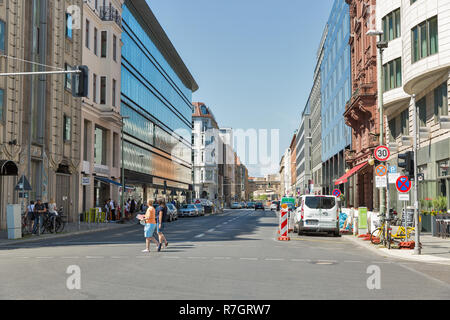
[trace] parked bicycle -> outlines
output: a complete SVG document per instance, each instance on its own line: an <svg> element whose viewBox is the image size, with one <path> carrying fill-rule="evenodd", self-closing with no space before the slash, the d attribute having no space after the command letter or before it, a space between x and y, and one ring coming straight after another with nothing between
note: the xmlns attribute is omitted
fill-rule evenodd
<svg viewBox="0 0 450 320"><path fill-rule="evenodd" d="M63 231L65 226L65 222L63 218L64 217L63 213L63 209L64 208L60 207L56 214L48 213L44 214L43 217L43 222L40 228L41 234L45 233L46 231L50 233L58 233Z"/></svg>
<svg viewBox="0 0 450 320"><path fill-rule="evenodd" d="M32 221L27 213L23 213L21 217L21 225L22 237L24 236L32 233Z"/></svg>

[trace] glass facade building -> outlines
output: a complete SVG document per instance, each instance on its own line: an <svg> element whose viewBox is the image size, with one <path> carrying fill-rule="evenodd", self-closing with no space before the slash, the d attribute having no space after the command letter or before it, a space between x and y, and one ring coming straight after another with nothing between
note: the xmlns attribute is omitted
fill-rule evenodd
<svg viewBox="0 0 450 320"><path fill-rule="evenodd" d="M124 164L126 184L143 186L144 200L147 193L152 198L155 192L164 188L172 192L190 190L192 183L191 143L192 121L192 92L198 88L194 81L190 84L183 80L181 73L189 73L178 55L160 49L167 45L175 52L169 41L145 1L130 1L125 2L123 9L123 14L121 90L121 113L124 118ZM146 188L153 191L145 192Z"/></svg>
<svg viewBox="0 0 450 320"><path fill-rule="evenodd" d="M323 181L329 188L325 188L324 192L329 192L332 187L332 182L334 178L338 178L339 173L345 170L343 150L351 145L351 128L346 125L344 118L345 106L351 95L351 82L350 49L348 44L350 33L350 17L348 5L342 0L335 0L331 12L327 25L328 32L324 45L324 54L321 69L321 94L322 102L321 106L322 128L322 161L325 167L324 170L329 173L322 178L328 181Z"/></svg>

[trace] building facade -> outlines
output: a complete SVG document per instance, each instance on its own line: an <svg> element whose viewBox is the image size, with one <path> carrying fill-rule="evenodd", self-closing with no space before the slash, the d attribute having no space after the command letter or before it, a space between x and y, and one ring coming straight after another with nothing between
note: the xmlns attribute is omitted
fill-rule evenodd
<svg viewBox="0 0 450 320"><path fill-rule="evenodd" d="M122 39L121 102L120 111L124 119L124 136L123 141L125 184L134 187L134 192L129 195L143 200L164 198L170 200L187 201L192 189L192 143L192 92L197 90L198 86L145 0L126 0L123 7L122 18Z"/></svg>
<svg viewBox="0 0 450 320"><path fill-rule="evenodd" d="M44 203L54 199L58 207L62 207L69 222L78 221L79 175L81 140L81 99L73 97L71 92L72 78L70 74L16 76L0 78L0 163L1 169L0 184L0 229L6 229L6 204L20 203L24 204L32 200L41 199ZM8 56L0 59L0 72L48 71L57 69L66 70L71 66L81 65L82 56L82 35L77 18L82 15L82 1L31 0L31 1L0 2L0 54ZM32 186L30 191L23 193L15 189L20 176L25 176ZM71 5L75 5L76 10L69 10ZM26 63L15 58L34 62Z"/></svg>
<svg viewBox="0 0 450 320"><path fill-rule="evenodd" d="M371 23L374 18L374 10L367 10L366 8L375 9L375 0L345 0L349 7L351 26L351 35L349 43L351 54L351 71L352 95L346 106L344 115L346 123L352 130L352 139L351 148L345 151L345 159L353 175L339 181L340 185L349 182L348 204L357 207L363 206L371 210L378 207L379 199L374 180L374 166L368 164L368 160L373 158L374 149L379 145L380 121L377 96L378 92L377 69L377 37L368 35L367 32L374 27Z"/></svg>
<svg viewBox="0 0 450 320"><path fill-rule="evenodd" d="M311 138L310 127L311 123L310 118L310 101L309 99L302 113L301 118L300 126L297 132L298 137L297 146L297 155L295 163L297 170L297 196L298 192L302 195L310 193L311 178Z"/></svg>
<svg viewBox="0 0 450 320"><path fill-rule="evenodd" d="M350 148L351 138L351 130L345 123L344 117L345 105L350 97L351 84L350 67L350 49L348 45L350 33L350 18L348 6L343 0L335 0L327 24L327 34L324 45L323 54L323 60L321 66L321 90L322 106L321 113L322 121L321 126L322 130L321 134L322 138L322 176L323 194L330 194L335 187L334 182L345 173L346 168L344 158L344 150ZM345 194L345 190L341 190Z"/></svg>
<svg viewBox="0 0 450 320"><path fill-rule="evenodd" d="M109 199L114 199L119 205L121 178L121 140L122 118L120 114L120 104L122 28L121 20L123 0L111 0L108 5L92 0L85 0L83 6L82 32L83 37L82 64L89 67L89 89L88 96L82 99L82 118L81 122L82 152L82 164L78 170L83 180L79 188L80 199L79 206L83 212L95 207L103 207L105 202Z"/></svg>
<svg viewBox="0 0 450 320"><path fill-rule="evenodd" d="M218 205L219 195L219 177L218 173L219 169L219 155L218 150L220 146L218 138L219 136L218 132L219 128L212 112L204 103L198 102L193 102L194 112L192 116L193 128L192 136L193 136L192 158L193 162L193 189L195 198L208 199Z"/></svg>
<svg viewBox="0 0 450 320"><path fill-rule="evenodd" d="M450 175L449 171L450 155L450 137L448 92L450 73L450 2L443 0L421 1L395 0L390 2L378 1L376 9L377 13L377 29L384 30L384 39L389 43L384 52L383 61L384 78L383 83L383 97L385 117L384 122L387 142L391 150L391 156L387 164L394 166L398 165L398 154L411 151L414 128L413 114L415 106L417 114L418 150L417 164L419 174L423 174L423 179L419 184L419 204L426 199L435 199L440 196L447 200L447 208L450 208ZM394 186L390 184L390 207L402 208L402 202L398 201ZM411 205L414 198L410 196L411 201L406 205Z"/></svg>

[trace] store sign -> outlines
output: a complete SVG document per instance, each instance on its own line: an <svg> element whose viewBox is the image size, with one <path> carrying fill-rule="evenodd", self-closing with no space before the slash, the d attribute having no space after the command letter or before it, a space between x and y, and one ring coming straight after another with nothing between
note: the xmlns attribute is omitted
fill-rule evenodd
<svg viewBox="0 0 450 320"><path fill-rule="evenodd" d="M90 185L90 177L82 177L82 184L83 186Z"/></svg>

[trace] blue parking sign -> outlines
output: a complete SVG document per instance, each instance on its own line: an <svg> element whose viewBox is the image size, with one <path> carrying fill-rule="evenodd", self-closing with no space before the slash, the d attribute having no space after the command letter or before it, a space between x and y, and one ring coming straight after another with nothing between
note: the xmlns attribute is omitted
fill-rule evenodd
<svg viewBox="0 0 450 320"><path fill-rule="evenodd" d="M395 166L389 166L389 173L397 173L397 167Z"/></svg>

